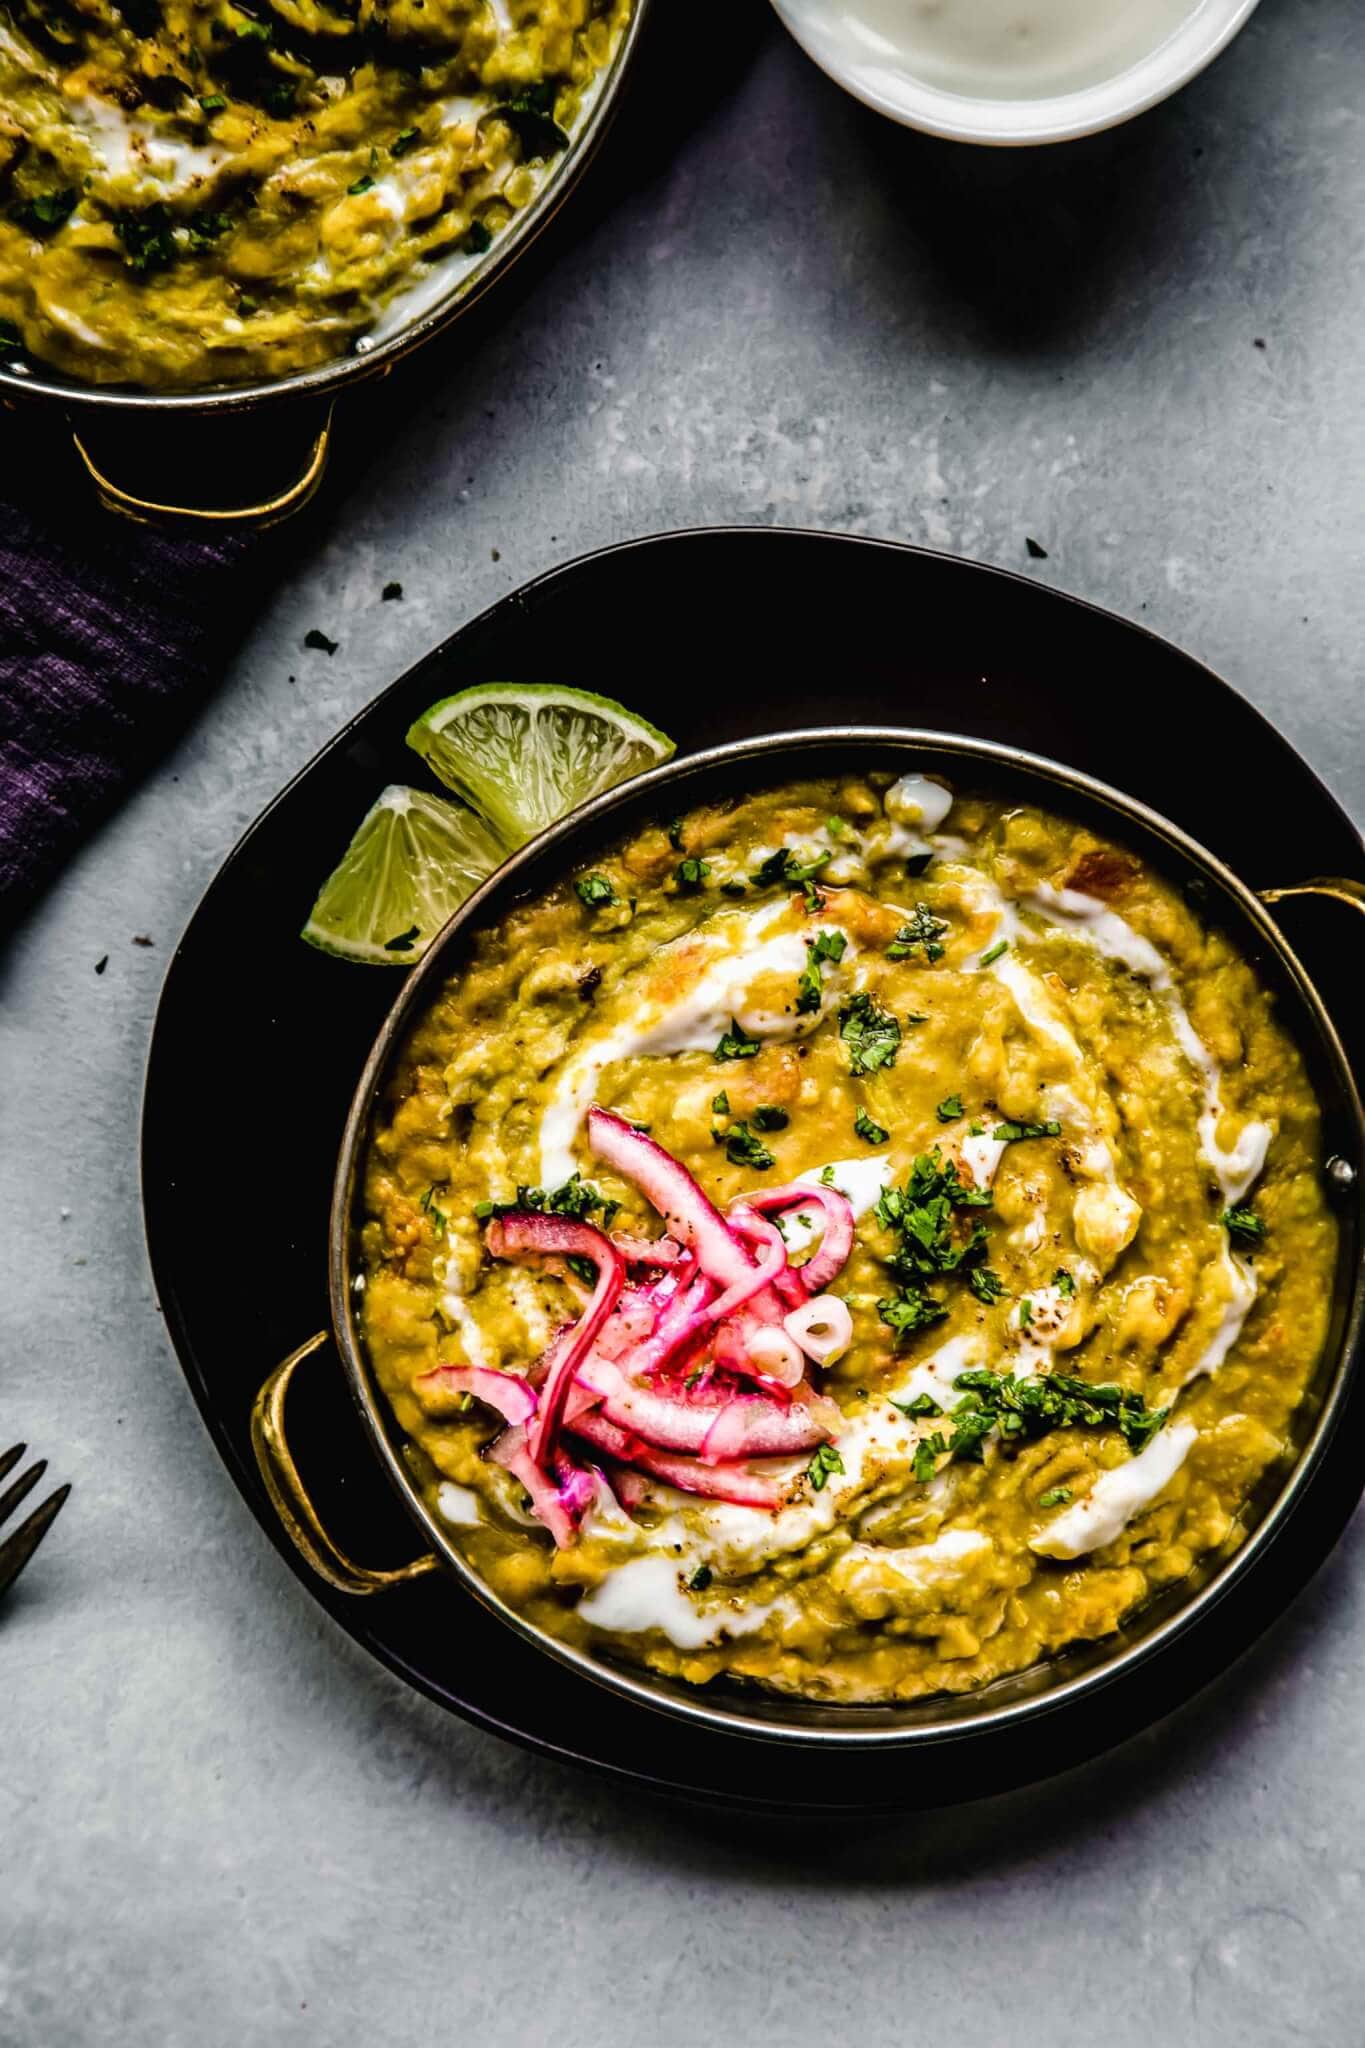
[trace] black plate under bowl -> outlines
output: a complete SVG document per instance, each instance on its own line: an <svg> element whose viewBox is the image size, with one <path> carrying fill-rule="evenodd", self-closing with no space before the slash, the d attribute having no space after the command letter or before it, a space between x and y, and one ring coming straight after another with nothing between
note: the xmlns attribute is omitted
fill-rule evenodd
<svg viewBox="0 0 1365 2048"><path fill-rule="evenodd" d="M384 783L426 779L402 735L434 698L494 677L574 682L629 701L690 749L783 726L890 722L971 734L1046 754L1116 784L1184 827L1256 888L1365 869L1360 836L1306 764L1259 714L1207 668L1133 624L1004 572L890 543L787 531L721 528L656 537L589 555L524 586L427 656L337 736L254 824L211 884L170 963L151 1047L144 1113L143 1186L150 1256L162 1308L184 1372L232 1477L277 1548L336 1622L398 1674L451 1711L535 1749L668 1793L773 1809L867 1810L943 1804L943 1786L856 1752L800 1766L778 1745L664 1721L541 1657L440 1573L363 1600L336 1593L315 1578L282 1533L253 1464L248 1421L256 1389L280 1358L327 1322L327 1217L340 1132L365 1056L396 991L396 975L328 960L297 939L317 885ZM1080 1729L1040 1721L973 1766L973 1796L1032 1780L1108 1747L1186 1699L1245 1649L1326 1557L1365 1485L1365 1375L1357 1373L1339 1427L1288 1528L1203 1623L1133 1683L1097 1692ZM397 1564L415 1551L415 1531L372 1453L337 1366L325 1352L300 1369L290 1396L289 1438L325 1521L344 1549L368 1565ZM1286 923L1359 1072L1365 1024L1351 996L1353 950L1343 942L1341 911L1309 902L1285 908ZM250 1219L252 1286L226 1286L219 1239L202 1228L209 1213ZM1268 835L1255 793L1270 787L1293 835Z"/></svg>

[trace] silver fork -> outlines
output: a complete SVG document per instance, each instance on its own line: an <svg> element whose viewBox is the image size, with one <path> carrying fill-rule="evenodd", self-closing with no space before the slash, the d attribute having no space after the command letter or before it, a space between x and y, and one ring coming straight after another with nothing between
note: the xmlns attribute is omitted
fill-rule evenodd
<svg viewBox="0 0 1365 2048"><path fill-rule="evenodd" d="M71 1491L70 1483L57 1487L0 1545L0 1596L7 1591L32 1556ZM0 1525L16 1509L42 1477L46 1469L46 1460L37 1460L0 1494ZM25 1455L27 1445L19 1443L0 1455L0 1481L4 1480Z"/></svg>

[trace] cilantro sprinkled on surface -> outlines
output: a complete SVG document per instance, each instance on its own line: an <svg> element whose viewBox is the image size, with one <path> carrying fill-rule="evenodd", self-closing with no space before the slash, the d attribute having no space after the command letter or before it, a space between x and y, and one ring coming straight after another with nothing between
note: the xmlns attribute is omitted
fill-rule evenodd
<svg viewBox="0 0 1365 2048"><path fill-rule="evenodd" d="M470 225L462 239L461 246L464 253L474 256L482 255L492 246L493 236L491 231L483 221L475 220Z"/></svg>
<svg viewBox="0 0 1365 2048"><path fill-rule="evenodd" d="M927 961L933 963L941 959L946 951L942 941L949 928L948 922L934 915L925 904L917 904L909 921L901 926L886 949L888 959L897 960L909 958L922 951Z"/></svg>
<svg viewBox="0 0 1365 2048"><path fill-rule="evenodd" d="M847 937L841 930L821 930L815 938L807 941L807 963L798 979L797 1014L808 1014L819 1010L823 999L822 965L827 961L837 962L842 959L847 947Z"/></svg>
<svg viewBox="0 0 1365 2048"><path fill-rule="evenodd" d="M936 1116L940 1122L948 1123L959 1119L965 1114L961 1095L953 1094L944 1098L936 1107Z"/></svg>
<svg viewBox="0 0 1365 2048"><path fill-rule="evenodd" d="M729 1116L730 1106L728 1095L724 1090L714 1096L712 1102L712 1110L714 1114Z"/></svg>
<svg viewBox="0 0 1365 2048"><path fill-rule="evenodd" d="M547 81L523 87L511 100L494 108L493 112L505 121L513 131L526 158L547 158L569 147L569 136L553 117L558 90L553 82Z"/></svg>
<svg viewBox="0 0 1365 2048"><path fill-rule="evenodd" d="M1068 1504L1073 1498L1072 1488L1064 1486L1049 1489L1039 1496L1037 1505L1041 1509L1050 1509Z"/></svg>
<svg viewBox="0 0 1365 2048"><path fill-rule="evenodd" d="M1010 1120L997 1124L991 1134L996 1141L1005 1144L1046 1137L1058 1137L1061 1132L1060 1123L1054 1120L1043 1122L1023 1122Z"/></svg>
<svg viewBox="0 0 1365 2048"><path fill-rule="evenodd" d="M683 819L675 816L668 825L666 835L672 848L680 853L684 851L683 830Z"/></svg>
<svg viewBox="0 0 1365 2048"><path fill-rule="evenodd" d="M198 103L202 111L208 115L224 109L228 104L226 96L220 93L216 93L199 97Z"/></svg>
<svg viewBox="0 0 1365 2048"><path fill-rule="evenodd" d="M1033 1320L1032 1303L1030 1298L1026 1296L1020 1299L1018 1306L1018 1324L1021 1329L1031 1328Z"/></svg>
<svg viewBox="0 0 1365 2048"><path fill-rule="evenodd" d="M1069 1271L1063 1267L1058 1267L1054 1273L1053 1278L1053 1284L1064 1298L1073 1298L1077 1291L1075 1279Z"/></svg>
<svg viewBox="0 0 1365 2048"><path fill-rule="evenodd" d="M674 874L680 893L696 893L700 891L711 870L708 863L694 856L687 856L677 865Z"/></svg>
<svg viewBox="0 0 1365 2048"><path fill-rule="evenodd" d="M712 1129L713 1140L724 1147L727 1159L733 1164L752 1168L757 1171L766 1171L775 1164L775 1155L766 1147L748 1121L738 1120L725 1131ZM786 1123L785 1113L777 1112Z"/></svg>
<svg viewBox="0 0 1365 2048"><path fill-rule="evenodd" d="M1009 942L1005 940L1000 940L981 956L980 965L983 969L992 964L1009 950Z"/></svg>
<svg viewBox="0 0 1365 2048"><path fill-rule="evenodd" d="M708 1589L712 1583L713 1573L710 1566L703 1563L696 1568L687 1583L690 1590L698 1592L702 1592Z"/></svg>
<svg viewBox="0 0 1365 2048"><path fill-rule="evenodd" d="M889 1131L873 1120L861 1106L855 1115L853 1126L855 1134L866 1142L874 1146L886 1143L889 1137Z"/></svg>
<svg viewBox="0 0 1365 2048"><path fill-rule="evenodd" d="M751 876L754 887L769 887L783 885L799 886L811 883L834 856L831 849L823 850L805 862L799 861L792 850L784 847L765 857Z"/></svg>
<svg viewBox="0 0 1365 2048"><path fill-rule="evenodd" d="M759 1041L749 1036L732 1017L730 1030L722 1036L712 1056L717 1060L723 1061L755 1057L759 1049Z"/></svg>
<svg viewBox="0 0 1365 2048"><path fill-rule="evenodd" d="M967 1276L969 1286L973 1294L984 1304L989 1305L1002 1298L1007 1293L998 1275L988 1267L976 1266L969 1269Z"/></svg>
<svg viewBox="0 0 1365 2048"><path fill-rule="evenodd" d="M814 1491L821 1492L832 1474L844 1474L845 1467L838 1451L831 1443L820 1444L814 1453L807 1468L807 1475Z"/></svg>
<svg viewBox="0 0 1365 2048"><path fill-rule="evenodd" d="M436 1184L432 1183L421 1198L420 1209L428 1216L437 1235L442 1237L446 1233L448 1222L447 1216L435 1203Z"/></svg>
<svg viewBox="0 0 1365 2048"><path fill-rule="evenodd" d="M373 176L364 174L347 187L348 196L360 196L372 189L375 183Z"/></svg>
<svg viewBox="0 0 1365 2048"><path fill-rule="evenodd" d="M1231 1206L1224 1210L1220 1220L1233 1242L1243 1248L1250 1248L1260 1245L1266 1237L1267 1227L1263 1219L1252 1209L1246 1206Z"/></svg>
<svg viewBox="0 0 1365 2048"><path fill-rule="evenodd" d="M401 157L420 141L420 129L410 126L399 131L395 136L390 146L390 154L394 157Z"/></svg>
<svg viewBox="0 0 1365 2048"><path fill-rule="evenodd" d="M848 1053L850 1072L855 1075L865 1074L894 1064L901 1039L901 1028L896 1018L880 1008L866 992L859 992L839 1012L840 1033Z"/></svg>
<svg viewBox="0 0 1365 2048"><path fill-rule="evenodd" d="M907 1284L901 1287L895 1295L879 1299L877 1305L879 1317L896 1335L901 1342L921 1329L930 1327L944 1319L948 1313L947 1305L918 1285Z"/></svg>
<svg viewBox="0 0 1365 2048"><path fill-rule="evenodd" d="M595 908L613 904L617 900L613 886L607 877L598 872L577 879L574 884L575 892L586 907Z"/></svg>
<svg viewBox="0 0 1365 2048"><path fill-rule="evenodd" d="M788 1126L790 1119L787 1111L777 1106L760 1104L751 1111L751 1120L754 1128L763 1132L772 1132L782 1130Z"/></svg>

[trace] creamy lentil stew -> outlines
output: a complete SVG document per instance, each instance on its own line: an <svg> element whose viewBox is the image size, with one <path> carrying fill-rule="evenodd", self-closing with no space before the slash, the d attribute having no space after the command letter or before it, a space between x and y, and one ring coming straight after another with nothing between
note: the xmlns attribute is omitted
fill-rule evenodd
<svg viewBox="0 0 1365 2048"><path fill-rule="evenodd" d="M273 377L331 360L373 329L392 299L440 261L439 277L453 283L528 200L568 139L631 14L631 0L120 0L13 0L0 13L0 354L29 353L87 381L173 388Z"/></svg>
<svg viewBox="0 0 1365 2048"><path fill-rule="evenodd" d="M1113 1630L1147 1598L1237 1537L1256 1480L1287 1451L1289 1426L1325 1339L1336 1240L1320 1186L1318 1113L1299 1056L1247 962L1145 863L1076 822L909 776L801 783L654 825L484 932L407 1041L371 1138L364 1184L362 1334L426 1495L484 1581L543 1630L701 1684L723 1673L803 1696L854 1703L965 1691ZM543 1428L557 1370L586 1330L559 1421ZM597 1333L608 1264L625 1272Z"/></svg>

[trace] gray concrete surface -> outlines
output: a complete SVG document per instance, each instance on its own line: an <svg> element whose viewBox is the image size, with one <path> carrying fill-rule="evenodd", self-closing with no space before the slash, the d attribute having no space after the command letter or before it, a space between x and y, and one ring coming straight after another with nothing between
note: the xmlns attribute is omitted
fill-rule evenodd
<svg viewBox="0 0 1365 2048"><path fill-rule="evenodd" d="M185 744L75 863L24 931L3 969L2 1440L25 1433L77 1491L0 1627L0 2041L8 2048L251 2048L283 2042L532 2044L909 2043L1355 2048L1365 2036L1365 1546L1358 1524L1290 1618L1204 1702L1109 1760L1045 1788L925 1822L794 1829L669 1813L537 1763L444 1719L351 1649L285 1572L224 1477L159 1327L141 1243L134 1151L142 1061L164 962L201 889L254 813L352 710L423 649L514 583L580 548L658 527L721 519L822 525L908 537L1018 567L1142 618L1208 657L1279 721L1358 816L1365 815L1361 522L1365 468L1365 22L1357 0L1267 0L1239 45L1182 99L1123 136L1041 160L974 157L892 134L849 105L767 26L691 132L607 206L461 368L405 413L400 395ZM341 640L333 660L300 648L314 624ZM219 1216L226 1285L242 1218ZM1246 792L1288 842L1272 791Z"/></svg>

